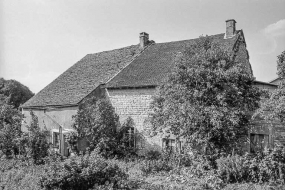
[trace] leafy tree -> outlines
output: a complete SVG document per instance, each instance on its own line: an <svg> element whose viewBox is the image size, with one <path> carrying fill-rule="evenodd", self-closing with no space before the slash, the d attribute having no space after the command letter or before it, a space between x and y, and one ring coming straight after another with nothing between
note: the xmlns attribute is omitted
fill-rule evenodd
<svg viewBox="0 0 285 190"><path fill-rule="evenodd" d="M35 164L40 164L43 162L43 158L47 156L48 154L49 145L48 141L49 131L45 130L47 129L42 130L39 126L37 117L32 111L30 112L32 120L30 126L27 126L28 132L29 133L23 133L23 135L21 141L27 143L26 148L27 148L28 156L32 157L33 160Z"/></svg>
<svg viewBox="0 0 285 190"><path fill-rule="evenodd" d="M28 100L34 95L29 89L29 88L19 82L15 80L5 80L4 78L0 78L0 97L1 95L7 97L8 97L8 104L10 104L17 108Z"/></svg>
<svg viewBox="0 0 285 190"><path fill-rule="evenodd" d="M260 107L256 112L254 116L255 117L259 117L269 122L279 121L283 123L284 123L285 119L285 51L283 51L277 58L277 73L281 80L279 85L277 89L270 93L269 94L261 103Z"/></svg>
<svg viewBox="0 0 285 190"><path fill-rule="evenodd" d="M233 55L225 50L225 48L218 44L213 42L209 37L201 37L196 44L187 49L176 57L174 71L170 75L165 83L160 87L157 95L154 99L152 106L154 112L151 114L153 129L155 132L172 133L178 138L185 138L192 148L198 150L203 150L204 153L211 154L216 150L230 152L233 147L237 146L235 142L243 135L247 134L248 124L251 114L258 106L260 93L258 89L252 86L253 78L244 68L241 63L236 62Z"/></svg>
<svg viewBox="0 0 285 190"><path fill-rule="evenodd" d="M22 116L20 112L16 109L14 109L14 106L7 103L9 102L8 98L0 94L0 131L4 126L5 124L14 125L20 126L19 125L21 122Z"/></svg>
<svg viewBox="0 0 285 190"><path fill-rule="evenodd" d="M83 138L87 139L89 145L88 150L91 151L95 149L99 150L101 155L107 158L115 156L120 157L120 158L129 156L136 155L136 150L134 146L130 146L130 142L134 142L135 135L126 135L126 130L133 127L134 123L131 117L127 118L126 122L120 127L119 118L110 102L106 98L98 99L95 97L90 97L80 104L79 109L77 115L73 116L75 121L73 126L76 130L76 133L72 133L68 136L67 140L74 152L78 152L77 145L78 140Z"/></svg>
<svg viewBox="0 0 285 190"><path fill-rule="evenodd" d="M11 156L14 154L18 154L18 151L17 140L21 135L21 127L22 115L19 110L15 109L13 105L10 105L6 102L8 102L8 98L5 97L0 95L0 146L0 150L7 156Z"/></svg>
<svg viewBox="0 0 285 190"><path fill-rule="evenodd" d="M74 127L76 130L79 137L86 137L90 144L90 149L92 150L102 141L108 142L113 140L116 136L116 130L119 124L119 118L114 109L110 103L107 99L97 99L96 97L92 97L85 100L79 107L78 114L73 117L75 122Z"/></svg>

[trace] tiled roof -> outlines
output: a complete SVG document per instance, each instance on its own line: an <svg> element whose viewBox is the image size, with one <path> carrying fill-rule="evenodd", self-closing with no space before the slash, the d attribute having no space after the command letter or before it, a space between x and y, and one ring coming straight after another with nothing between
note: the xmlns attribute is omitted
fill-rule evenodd
<svg viewBox="0 0 285 190"><path fill-rule="evenodd" d="M164 43L160 43L154 44L150 46L140 55L119 73L106 84L106 88L114 88L135 87L152 86L156 86L162 83L166 78L168 74L174 66L174 59L178 52L182 52L186 48L194 44L196 38L191 40L179 41ZM237 34L234 38L224 39L224 33L216 35L208 36L216 42L220 43L227 49L233 50L233 47L237 39Z"/></svg>
<svg viewBox="0 0 285 190"><path fill-rule="evenodd" d="M98 87L100 84L105 83L113 76L133 60L134 57L140 54L139 45L132 45L124 48L87 55L71 67L38 93L24 104L20 107L36 107L53 106L64 105L66 106L71 105L75 105L78 103L86 96Z"/></svg>

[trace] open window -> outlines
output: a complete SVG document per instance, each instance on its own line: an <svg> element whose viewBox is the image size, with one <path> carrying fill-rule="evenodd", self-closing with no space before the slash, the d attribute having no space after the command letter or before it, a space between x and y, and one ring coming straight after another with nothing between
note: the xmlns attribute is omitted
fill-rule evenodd
<svg viewBox="0 0 285 190"><path fill-rule="evenodd" d="M252 153L261 152L268 148L269 148L269 135L265 134L250 134L250 152Z"/></svg>

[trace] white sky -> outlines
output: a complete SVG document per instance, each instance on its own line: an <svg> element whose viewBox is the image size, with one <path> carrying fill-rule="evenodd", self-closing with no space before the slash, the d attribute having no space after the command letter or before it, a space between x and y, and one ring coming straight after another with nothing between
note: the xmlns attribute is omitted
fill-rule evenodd
<svg viewBox="0 0 285 190"><path fill-rule="evenodd" d="M268 81L276 77L276 58L285 48L285 0L186 0L99 0L0 0L0 77L7 79L15 79L27 86L34 92L38 92L67 69L87 54L133 45L139 43L139 33L144 31L150 34L150 39L159 42L166 42L196 38L203 34L211 35L225 32L225 20L234 18L237 22L237 29L243 29L245 36L254 74L257 80Z"/></svg>

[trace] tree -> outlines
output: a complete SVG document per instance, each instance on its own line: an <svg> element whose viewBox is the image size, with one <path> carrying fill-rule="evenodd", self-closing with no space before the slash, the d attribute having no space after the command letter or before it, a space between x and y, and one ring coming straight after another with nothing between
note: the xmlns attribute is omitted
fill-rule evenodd
<svg viewBox="0 0 285 190"><path fill-rule="evenodd" d="M10 105L7 103L9 99L0 94L0 150L7 156L11 156L14 154L18 154L17 140L21 135L21 122L23 117L19 110L15 109L13 105Z"/></svg>
<svg viewBox="0 0 285 190"><path fill-rule="evenodd" d="M99 99L95 97L92 97L85 100L84 102L80 104L79 109L77 114L73 117L75 122L73 126L76 130L79 137L85 137L89 140L91 151L102 141L112 141L116 136L116 130L119 124L119 118L114 109L110 103L107 99Z"/></svg>
<svg viewBox="0 0 285 190"><path fill-rule="evenodd" d="M20 124L22 119L22 115L19 110L15 109L14 106L9 104L9 98L4 96L0 94L0 131L4 126L5 124L14 125L16 125L15 126Z"/></svg>
<svg viewBox="0 0 285 190"><path fill-rule="evenodd" d="M49 133L50 132L45 129L43 130L39 127L38 120L37 116L31 111L30 113L32 120L30 126L27 126L28 132L29 133L24 133L23 132L21 141L27 143L26 148L27 148L28 156L30 156L33 160L35 164L39 164L43 163L43 158L44 158L49 155L48 154L49 145L48 140Z"/></svg>
<svg viewBox="0 0 285 190"><path fill-rule="evenodd" d="M5 80L4 78L0 78L0 95L7 97L8 97L8 104L12 105L16 108L17 108L28 100L34 95L29 89L29 88L19 82L15 80Z"/></svg>
<svg viewBox="0 0 285 190"><path fill-rule="evenodd" d="M244 68L241 63L235 62L234 56L217 43L212 42L209 37L201 37L198 42L178 55L175 60L175 68L164 84L160 86L157 96L154 99L152 106L154 112L151 114L153 131L174 134L178 138L182 138L186 140L193 149L205 150L202 152L211 154L215 150L230 152L236 145L237 140L243 135L247 134L248 124L251 117L251 113L258 107L260 93L258 89L252 86L253 78Z"/></svg>
<svg viewBox="0 0 285 190"><path fill-rule="evenodd" d="M266 97L265 97L263 101L261 101L261 105L254 115L254 118L259 117L262 119L266 120L267 122L271 123L275 121L279 121L284 124L285 120L285 51L283 51L277 58L277 74L280 79L281 79L280 84L279 84L277 89L272 92Z"/></svg>

